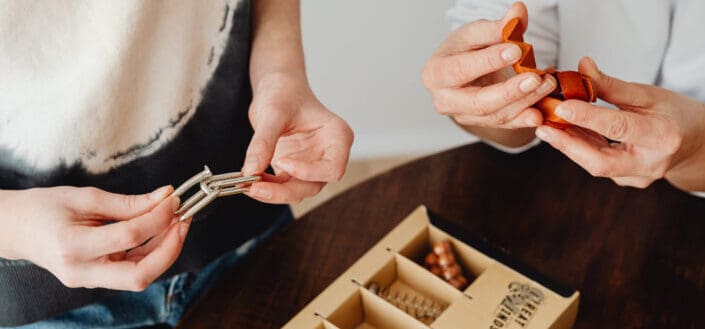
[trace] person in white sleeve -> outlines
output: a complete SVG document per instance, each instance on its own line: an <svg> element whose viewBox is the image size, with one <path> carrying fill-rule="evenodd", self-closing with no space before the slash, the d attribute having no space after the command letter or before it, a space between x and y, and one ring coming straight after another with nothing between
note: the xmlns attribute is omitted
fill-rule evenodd
<svg viewBox="0 0 705 329"><path fill-rule="evenodd" d="M705 29L705 2L693 0L657 0L635 1L528 0L524 3L499 0L458 0L448 15L454 29L423 68L423 82L432 95L437 111L450 117L464 129L492 145L511 151L520 151L538 143L537 137L553 146L594 176L607 177L620 185L644 188L662 177L678 188L693 192L705 190L705 39L698 34ZM515 45L501 42L501 30L505 23L518 16L526 29L525 40L533 45L538 68L553 66L560 70L577 70L594 80L601 101L595 104L574 100L566 101L556 108L556 114L574 125L566 130L556 129L542 124L542 114L531 106L552 91L557 83L552 77L526 73L515 75L510 66L519 59L522 51Z"/></svg>

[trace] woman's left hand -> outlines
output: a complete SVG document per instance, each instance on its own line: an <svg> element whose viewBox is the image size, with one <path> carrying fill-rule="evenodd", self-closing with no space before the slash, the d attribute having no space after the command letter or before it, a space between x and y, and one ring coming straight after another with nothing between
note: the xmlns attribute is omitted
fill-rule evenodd
<svg viewBox="0 0 705 329"><path fill-rule="evenodd" d="M690 191L705 191L705 121L705 105L686 96L658 87L622 81L601 73L591 59L585 57L580 64L580 71L592 78L595 83L599 98L617 106L620 110L610 109L575 100L564 101L555 111L557 115L576 126L563 130L542 126L537 129L536 135L559 150L594 176L609 177L618 184L644 188L659 178L665 178L678 187Z"/></svg>
<svg viewBox="0 0 705 329"><path fill-rule="evenodd" d="M262 174L271 163L277 176L264 175L262 181L253 184L248 195L262 202L281 204L298 202L307 197L316 195L327 183L340 180L345 172L353 139L353 132L346 122L326 108L314 95L304 77L285 74L272 74L259 80L253 88L254 96L249 112L250 120L254 129L254 135L248 148L244 165L242 170L245 175Z"/></svg>

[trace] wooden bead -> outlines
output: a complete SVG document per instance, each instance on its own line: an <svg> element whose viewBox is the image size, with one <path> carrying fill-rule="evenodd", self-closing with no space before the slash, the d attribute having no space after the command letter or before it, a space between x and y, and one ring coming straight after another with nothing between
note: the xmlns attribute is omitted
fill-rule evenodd
<svg viewBox="0 0 705 329"><path fill-rule="evenodd" d="M445 253L447 254L442 254L438 256L437 257L437 263L442 267L447 267L457 263L456 262L454 255L451 253Z"/></svg>
<svg viewBox="0 0 705 329"><path fill-rule="evenodd" d="M453 264L453 265L442 269L442 274L444 279L449 280L455 277L460 274L461 274L461 269L457 264Z"/></svg>
<svg viewBox="0 0 705 329"><path fill-rule="evenodd" d="M468 285L466 284L468 283L466 277L461 274L456 277L455 280L457 280L463 288Z"/></svg>
<svg viewBox="0 0 705 329"><path fill-rule="evenodd" d="M439 258L436 254L432 253L430 253L426 256L425 261L425 265L428 267L434 266L439 264Z"/></svg>
<svg viewBox="0 0 705 329"><path fill-rule="evenodd" d="M463 275L463 270L457 261L451 245L450 241L440 241L432 244L432 252L428 253L424 259L424 265L431 273L447 282L457 289L462 290L468 286L468 279Z"/></svg>
<svg viewBox="0 0 705 329"><path fill-rule="evenodd" d="M433 252L437 255L447 254L452 252L451 246L449 242L447 241L438 241L440 242L436 242L433 246Z"/></svg>
<svg viewBox="0 0 705 329"><path fill-rule="evenodd" d="M459 277L448 280L448 283L452 285L454 287L459 290L463 290L466 288L467 284L467 279L464 278L466 277L460 276Z"/></svg>
<svg viewBox="0 0 705 329"><path fill-rule="evenodd" d="M443 276L442 275L442 271L440 267L436 266L431 266L429 270L435 275L439 277Z"/></svg>

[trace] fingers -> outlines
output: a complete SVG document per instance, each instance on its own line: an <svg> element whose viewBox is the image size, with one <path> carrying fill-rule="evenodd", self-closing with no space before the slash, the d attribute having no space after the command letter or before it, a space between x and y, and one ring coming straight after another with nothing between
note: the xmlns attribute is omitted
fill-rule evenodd
<svg viewBox="0 0 705 329"><path fill-rule="evenodd" d="M254 134L247 150L244 164L242 169L243 175L250 175L261 174L266 170L270 163L274 153L278 139L286 129L288 118L285 114L274 113L257 119Z"/></svg>
<svg viewBox="0 0 705 329"><path fill-rule="evenodd" d="M137 262L141 261L145 257L161 246L166 238L170 235L171 227L169 229L163 232L151 239L146 243L137 248L130 250L125 255L125 259L130 261ZM182 235L182 240L185 240L187 234L190 228L192 221L192 217L187 220L182 222L177 222L172 224L172 226L179 225L180 234Z"/></svg>
<svg viewBox="0 0 705 329"><path fill-rule="evenodd" d="M501 21L501 27L504 27L505 24L511 20L519 16L522 28L522 33L525 32L528 26L528 10L525 4L520 1L515 1L509 8L505 14Z"/></svg>
<svg viewBox="0 0 705 329"><path fill-rule="evenodd" d="M82 215L86 215L102 219L123 220L134 218L148 212L166 197L173 192L173 187L169 186L164 186L148 194L138 195L126 195L107 192L100 189L90 187L75 189L68 201L73 210Z"/></svg>
<svg viewBox="0 0 705 329"><path fill-rule="evenodd" d="M526 7L521 3L515 3L510 8L503 19L494 21L481 20L470 23L456 30L446 39L434 56L425 66L422 75L424 83L429 89L462 86L484 75L497 71L514 63L521 57L522 52L518 46L509 43L503 44L501 35L503 26L511 19L517 17L522 17L522 25L525 30L528 20Z"/></svg>
<svg viewBox="0 0 705 329"><path fill-rule="evenodd" d="M279 173L284 173L289 176L296 178L303 181L316 182L331 182L338 181L343 177L349 157L349 153L354 137L352 130L342 120L338 120L339 124L331 123L331 125L326 131L325 135L320 138L322 152L320 157L301 159L295 157L294 155L278 158L272 165ZM315 153L309 147L309 153Z"/></svg>
<svg viewBox="0 0 705 329"><path fill-rule="evenodd" d="M122 254L122 258L113 259L114 261L123 260L127 260L131 261L138 262L152 251L159 245L160 245L170 231L169 228L161 233L151 238L145 243L136 248L130 249L121 253L119 252L115 254L119 255Z"/></svg>
<svg viewBox="0 0 705 329"><path fill-rule="evenodd" d="M546 126L542 126L536 129L536 136L548 143L563 153L569 158L589 172L592 175L598 177L616 177L632 175L640 169L633 159L629 157L627 152L609 147L601 147L592 141L581 138L579 135L571 135L569 131L564 131Z"/></svg>
<svg viewBox="0 0 705 329"><path fill-rule="evenodd" d="M586 170L592 175L598 177L608 177L616 179L616 183L643 188L647 186L654 180L664 177L668 168L667 164L654 158L653 154L646 153L648 148L622 143L610 143L602 137L578 127L561 130L546 126L542 126L536 129L536 136L550 144ZM631 179L637 176L641 179Z"/></svg>
<svg viewBox="0 0 705 329"><path fill-rule="evenodd" d="M177 258L181 250L190 225L186 222L177 222L172 225L163 239L152 251L137 262L127 260L119 262L99 262L90 264L80 271L80 277L81 285L92 287L103 287L117 290L140 291L145 289L172 265Z"/></svg>
<svg viewBox="0 0 705 329"><path fill-rule="evenodd" d="M533 108L527 108L511 121L504 126L511 129L531 127L537 127L541 125L543 121L543 116L540 110Z"/></svg>
<svg viewBox="0 0 705 329"><path fill-rule="evenodd" d="M272 204L282 204L297 203L308 197L318 194L325 185L325 183L319 182L309 182L294 178L284 183L258 182L252 185L247 195L259 201Z"/></svg>
<svg viewBox="0 0 705 329"><path fill-rule="evenodd" d="M291 176L303 181L314 182L335 182L340 180L344 174L347 161L347 157L343 158L335 158L328 160L306 161L291 159L280 159L272 165L277 169L285 172Z"/></svg>
<svg viewBox="0 0 705 329"><path fill-rule="evenodd" d="M590 77L594 82L598 97L610 103L621 107L634 108L646 108L651 107L654 103L654 97L651 91L651 87L646 85L627 82L621 80L607 75L601 72L593 60L588 57L583 57L579 64L579 71L584 74Z"/></svg>
<svg viewBox="0 0 705 329"><path fill-rule="evenodd" d="M614 110L592 105L585 102L574 100L570 100L562 103L555 109L554 113L565 120L578 126L587 128L596 132L610 139L627 143L641 145L660 145L663 134L658 132L664 131L666 127L661 125L658 121L648 118L642 115L626 111L622 111Z"/></svg>
<svg viewBox="0 0 705 329"><path fill-rule="evenodd" d="M180 204L179 199L175 197L171 197L161 203L155 208L147 213L133 219L114 223L97 227L82 227L83 233L86 238L79 241L90 257L98 257L104 255L137 247L149 239L165 231L175 220L176 216L174 215Z"/></svg>
<svg viewBox="0 0 705 329"><path fill-rule="evenodd" d="M569 134L574 136L579 137L591 143L596 147L600 148L604 147L608 147L610 146L609 142L606 138L599 134L591 130L576 126L572 126L567 128L566 130Z"/></svg>
<svg viewBox="0 0 705 329"><path fill-rule="evenodd" d="M519 47L513 44L508 43L504 43L487 47L483 49L445 57L440 57L430 61L424 69L422 76L425 84L429 89L442 88L461 87L487 74L498 71L515 63L521 56L521 51Z"/></svg>
<svg viewBox="0 0 705 329"><path fill-rule="evenodd" d="M493 21L483 20L479 20L465 25L452 32L439 48L437 54L443 56L457 53L484 47L502 42L501 31L505 24L510 20L516 17L520 17L524 30L528 24L528 15L526 7L523 3L517 2L510 7L504 17L500 20Z"/></svg>
<svg viewBox="0 0 705 329"><path fill-rule="evenodd" d="M291 180L291 176L289 175L285 172L281 172L280 174L274 175L266 173L262 174L261 179L265 182L277 183L278 184L284 183L290 180Z"/></svg>
<svg viewBox="0 0 705 329"><path fill-rule="evenodd" d="M487 87L456 90L448 90L440 91L436 96L436 107L439 112L446 115L463 114L482 116L490 115L505 107L509 106L526 98L523 103L525 108L535 103L549 93L555 88L555 82L551 78L543 80L537 75L533 73L526 73L514 77L505 82L495 84Z"/></svg>
<svg viewBox="0 0 705 329"><path fill-rule="evenodd" d="M542 117L539 111L525 111L555 88L555 80L549 76L543 80L537 75L533 73L525 73L514 77L507 81L486 87L460 90L440 90L434 96L436 108L441 114L451 115L459 124L491 127L512 128L535 126L541 123ZM515 120L521 115L525 116L518 121Z"/></svg>

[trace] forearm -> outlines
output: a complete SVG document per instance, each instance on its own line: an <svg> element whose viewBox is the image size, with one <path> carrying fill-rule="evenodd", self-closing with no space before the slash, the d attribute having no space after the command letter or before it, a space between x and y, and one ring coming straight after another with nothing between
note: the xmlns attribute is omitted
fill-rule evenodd
<svg viewBox="0 0 705 329"><path fill-rule="evenodd" d="M666 173L665 178L673 185L681 189L692 192L705 192L705 147L700 147L693 155L678 165L672 168Z"/></svg>
<svg viewBox="0 0 705 329"><path fill-rule="evenodd" d="M535 128L523 128L511 130L511 129L490 128L482 127L459 125L465 130L478 137L483 140L488 140L505 146L514 148L523 146L528 144L535 139Z"/></svg>
<svg viewBox="0 0 705 329"><path fill-rule="evenodd" d="M283 74L300 79L302 83L306 83L306 77L300 23L300 0L259 0L253 2L253 45L250 64L250 75L253 88L257 89L260 82L268 76Z"/></svg>
<svg viewBox="0 0 705 329"><path fill-rule="evenodd" d="M17 203L13 196L18 191L6 190L0 190L0 209L3 209L3 213L0 216L0 224L3 228L0 231L0 258L10 259L12 260L19 259L17 252L18 251L17 242L15 238L19 235L15 224L11 222L13 215L12 207L13 203Z"/></svg>

